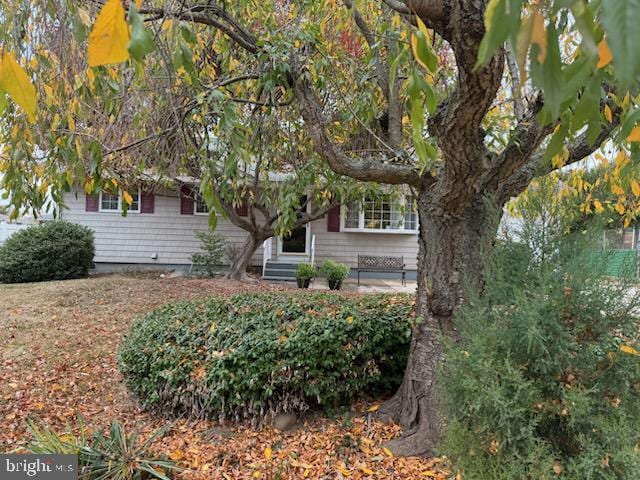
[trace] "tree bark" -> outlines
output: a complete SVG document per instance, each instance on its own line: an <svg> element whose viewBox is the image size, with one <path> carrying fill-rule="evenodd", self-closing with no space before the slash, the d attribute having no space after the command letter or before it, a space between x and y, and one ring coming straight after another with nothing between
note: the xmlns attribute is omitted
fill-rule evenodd
<svg viewBox="0 0 640 480"><path fill-rule="evenodd" d="M225 277L227 279L239 281L247 283L254 283L258 281L246 273L248 267L253 256L257 249L261 246L265 239L264 237L256 233L249 233L242 247L242 250L236 259L231 259L232 263L228 272Z"/></svg>
<svg viewBox="0 0 640 480"><path fill-rule="evenodd" d="M443 348L441 340L442 335L456 336L456 329L453 318L454 312L463 302L466 287L480 288L483 268L483 254L491 245L495 237L501 214L499 209L492 208L487 200L479 195L458 215L454 216L434 206L430 198L430 192L422 192L419 198L418 207L420 222L418 265L418 284L416 300L416 321L414 325L409 358L404 379L398 391L381 409L381 414L391 417L404 428L404 435L389 442L388 446L395 455L431 455L440 438L443 420L439 414L439 402L435 380L437 371L443 359Z"/></svg>

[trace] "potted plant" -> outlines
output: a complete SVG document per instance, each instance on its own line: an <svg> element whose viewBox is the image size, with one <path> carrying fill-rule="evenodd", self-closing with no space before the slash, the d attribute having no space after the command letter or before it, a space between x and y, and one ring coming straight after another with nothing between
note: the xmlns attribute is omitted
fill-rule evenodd
<svg viewBox="0 0 640 480"><path fill-rule="evenodd" d="M299 263L296 268L296 276L297 286L300 288L308 288L312 279L316 276L316 270L314 266L310 264L306 263Z"/></svg>
<svg viewBox="0 0 640 480"><path fill-rule="evenodd" d="M321 270L327 278L328 283L330 290L339 290L341 287L343 281L348 275L350 271L350 267L345 264L335 262L330 260L326 260L321 266Z"/></svg>

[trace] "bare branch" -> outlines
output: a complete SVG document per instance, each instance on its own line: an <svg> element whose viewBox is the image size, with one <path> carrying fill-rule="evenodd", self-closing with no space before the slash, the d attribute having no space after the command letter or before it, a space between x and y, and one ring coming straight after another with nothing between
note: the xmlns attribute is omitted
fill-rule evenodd
<svg viewBox="0 0 640 480"><path fill-rule="evenodd" d="M525 109L522 96L519 67L514 57L511 47L507 47L505 53L506 61L511 79L511 87L513 102L514 113L517 121L519 121L523 119L525 115Z"/></svg>
<svg viewBox="0 0 640 480"><path fill-rule="evenodd" d="M311 87L305 79L300 76L294 84L294 92L301 105L301 112L309 133L313 141L315 150L331 167L336 172L363 181L372 181L393 184L407 184L415 186L420 186L420 176L416 169L411 165L369 158L365 159L354 159L345 154L329 137L320 101Z"/></svg>

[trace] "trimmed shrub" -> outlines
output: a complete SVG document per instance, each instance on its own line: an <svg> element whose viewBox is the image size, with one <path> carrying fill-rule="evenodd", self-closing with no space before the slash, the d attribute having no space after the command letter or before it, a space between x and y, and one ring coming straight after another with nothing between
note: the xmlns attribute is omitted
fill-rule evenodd
<svg viewBox="0 0 640 480"><path fill-rule="evenodd" d="M640 441L640 349L637 314L640 299L622 283L607 281L600 274L604 269L590 261L588 250L578 243L566 241L544 250L550 255L541 256L539 246L507 244L499 250L487 275L483 296L475 295L456 318L460 331L460 343L448 342L445 365L438 379L442 389L443 417L447 423L442 452L449 457L466 480L497 479L636 479L640 470L640 454L637 446Z"/></svg>
<svg viewBox="0 0 640 480"><path fill-rule="evenodd" d="M263 417L282 412L300 412L312 407L333 407L350 400L362 392L385 391L399 385L406 362L410 333L410 318L413 313L413 297L406 295L347 296L325 293L305 293L274 292L241 294L226 298L212 298L205 301L172 303L153 311L134 325L122 344L119 354L119 365L127 386L146 407L165 413L201 417Z"/></svg>
<svg viewBox="0 0 640 480"><path fill-rule="evenodd" d="M15 283L70 279L86 277L91 267L95 251L92 231L85 227L67 222L55 221L33 226L15 233L0 248L0 282L9 283Z"/></svg>

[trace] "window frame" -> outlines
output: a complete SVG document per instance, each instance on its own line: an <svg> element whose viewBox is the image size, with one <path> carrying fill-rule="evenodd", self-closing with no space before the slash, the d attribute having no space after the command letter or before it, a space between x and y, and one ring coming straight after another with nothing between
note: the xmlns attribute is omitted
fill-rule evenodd
<svg viewBox="0 0 640 480"><path fill-rule="evenodd" d="M103 194L115 195L107 192L100 191L98 201L98 209L99 213L121 213L122 209L123 195L122 190L118 191L117 205L117 209L103 209L102 204ZM141 188L138 188L136 193L138 198L138 208L134 209L128 208L127 213L141 213L142 193Z"/></svg>
<svg viewBox="0 0 640 480"><path fill-rule="evenodd" d="M210 212L209 213L208 207L203 197L200 193L193 190L193 214L196 215L204 216L208 216ZM207 210L206 212L198 212L198 204L199 202L203 204Z"/></svg>
<svg viewBox="0 0 640 480"><path fill-rule="evenodd" d="M345 226L348 206L343 204L340 209L340 231L348 233L362 233L385 234L403 234L414 235L419 233L419 219L416 218L416 229L406 229L404 228L406 216L406 210L403 214L401 220L402 228L391 228L387 229L379 228L365 228L365 211L362 205L369 200L365 199L361 202L357 202L358 206L358 226L357 228ZM403 196L397 201L406 208L407 202L407 198L411 195L401 195Z"/></svg>

